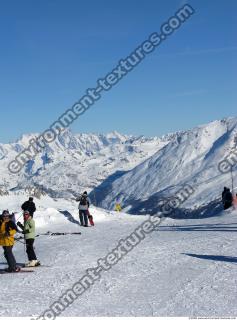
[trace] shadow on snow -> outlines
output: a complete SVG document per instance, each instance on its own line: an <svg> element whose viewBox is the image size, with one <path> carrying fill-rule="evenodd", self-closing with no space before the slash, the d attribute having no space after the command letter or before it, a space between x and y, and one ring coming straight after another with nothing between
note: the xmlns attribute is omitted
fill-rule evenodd
<svg viewBox="0 0 237 320"><path fill-rule="evenodd" d="M183 255L184 255L195 258L200 259L216 261L222 262L237 263L237 257L226 256L214 255L199 255L195 254L183 253Z"/></svg>
<svg viewBox="0 0 237 320"><path fill-rule="evenodd" d="M60 213L64 215L67 219L69 221L72 223L79 225L79 221L76 220L69 211L65 210L59 210Z"/></svg>
<svg viewBox="0 0 237 320"><path fill-rule="evenodd" d="M158 231L180 232L184 231L189 232L237 232L237 223L224 224L220 223L221 224L204 224L190 225L166 226L160 226L158 227Z"/></svg>

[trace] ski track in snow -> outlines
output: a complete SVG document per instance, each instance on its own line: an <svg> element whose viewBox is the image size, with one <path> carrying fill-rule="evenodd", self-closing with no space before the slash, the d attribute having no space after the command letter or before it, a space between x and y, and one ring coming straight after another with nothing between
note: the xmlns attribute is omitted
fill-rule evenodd
<svg viewBox="0 0 237 320"><path fill-rule="evenodd" d="M237 237L237 211L223 216L200 220L165 220L159 228L151 234L110 271L102 273L102 278L91 288L68 308L61 316L218 316L234 316L237 312L237 306L236 302L237 288L236 283L237 257L235 262L217 261L189 256L184 254L223 256L236 257ZM59 231L70 232L81 231L83 235L51 236L42 236L36 239L36 252L43 265L50 266L35 269L33 274L11 274L1 275L0 316L32 316L39 315L44 311L68 289L84 275L87 269L95 266L98 259L107 255L117 244L120 239L128 236L147 218L143 216L131 216L124 214L108 214L93 208L92 212L95 216L96 228L82 228L60 216L61 220L41 228L38 233L45 232L49 230L53 232ZM18 262L24 262L25 257L22 244L16 243L14 251ZM1 257L1 268L5 267L3 257ZM77 219L77 213L74 209L73 215Z"/></svg>

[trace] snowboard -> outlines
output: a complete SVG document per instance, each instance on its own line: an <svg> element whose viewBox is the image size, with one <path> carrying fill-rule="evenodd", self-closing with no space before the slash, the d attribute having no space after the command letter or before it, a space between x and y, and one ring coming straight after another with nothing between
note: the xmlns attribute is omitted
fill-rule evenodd
<svg viewBox="0 0 237 320"><path fill-rule="evenodd" d="M96 225L94 223L93 217L90 213L88 209L88 218L91 226L92 226Z"/></svg>
<svg viewBox="0 0 237 320"><path fill-rule="evenodd" d="M94 226L94 222L93 217L92 215L89 215L88 218L91 226Z"/></svg>

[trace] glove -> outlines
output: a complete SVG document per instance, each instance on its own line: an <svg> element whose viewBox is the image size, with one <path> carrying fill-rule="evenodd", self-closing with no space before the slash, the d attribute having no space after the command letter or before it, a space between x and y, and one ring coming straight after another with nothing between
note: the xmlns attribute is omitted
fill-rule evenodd
<svg viewBox="0 0 237 320"><path fill-rule="evenodd" d="M17 222L17 226L19 226L23 231L24 227L21 223L22 222Z"/></svg>

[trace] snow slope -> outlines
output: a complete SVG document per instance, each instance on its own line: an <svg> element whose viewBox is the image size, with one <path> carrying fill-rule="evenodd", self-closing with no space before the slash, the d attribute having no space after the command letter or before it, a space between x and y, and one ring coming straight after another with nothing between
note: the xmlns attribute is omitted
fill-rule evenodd
<svg viewBox="0 0 237 320"><path fill-rule="evenodd" d="M82 296L63 312L62 316L193 316L214 317L235 316L237 312L236 298L237 292L236 267L237 259L233 248L237 248L237 212L232 211L218 217L199 220L176 220L166 219L160 227L151 234L121 261L109 271L102 274L102 278ZM43 264L49 266L36 269L33 274L11 274L1 275L0 306L0 316L38 316L85 274L86 270L95 266L98 259L103 257L116 246L119 240L130 235L147 217L114 213L92 208L96 224L96 228L81 228L75 222L71 222L62 214L57 211L67 208L76 220L77 212L75 204L64 200L54 201L47 197L43 197L41 201L41 209L36 214L36 223L39 234L48 231L82 231L82 236L71 235L54 237L44 236L38 237L36 241L37 254ZM18 262L24 262L25 258L22 244L17 242L14 250ZM8 202L5 198L0 198L0 207L5 207ZM1 255L1 267L5 267L4 259ZM15 201L22 202L20 198Z"/></svg>
<svg viewBox="0 0 237 320"><path fill-rule="evenodd" d="M197 207L207 204L219 198L225 185L231 188L231 177L230 173L224 174L218 170L218 164L229 154L232 149L236 151L237 143L237 118L230 118L225 120L217 121L198 127L186 132L181 132L175 135L172 140L150 158L128 172L112 181L108 180L103 182L95 191L99 198L98 205L102 207L112 209L116 201L120 202L124 208L128 207L127 211L134 213L138 213L147 212L149 202L155 203L151 209L151 213L155 213L159 211L158 204L160 199L165 198L172 198L183 186L188 185L192 187L194 191L191 196L182 205L182 207L194 209ZM233 174L236 182L237 165L233 169Z"/></svg>

